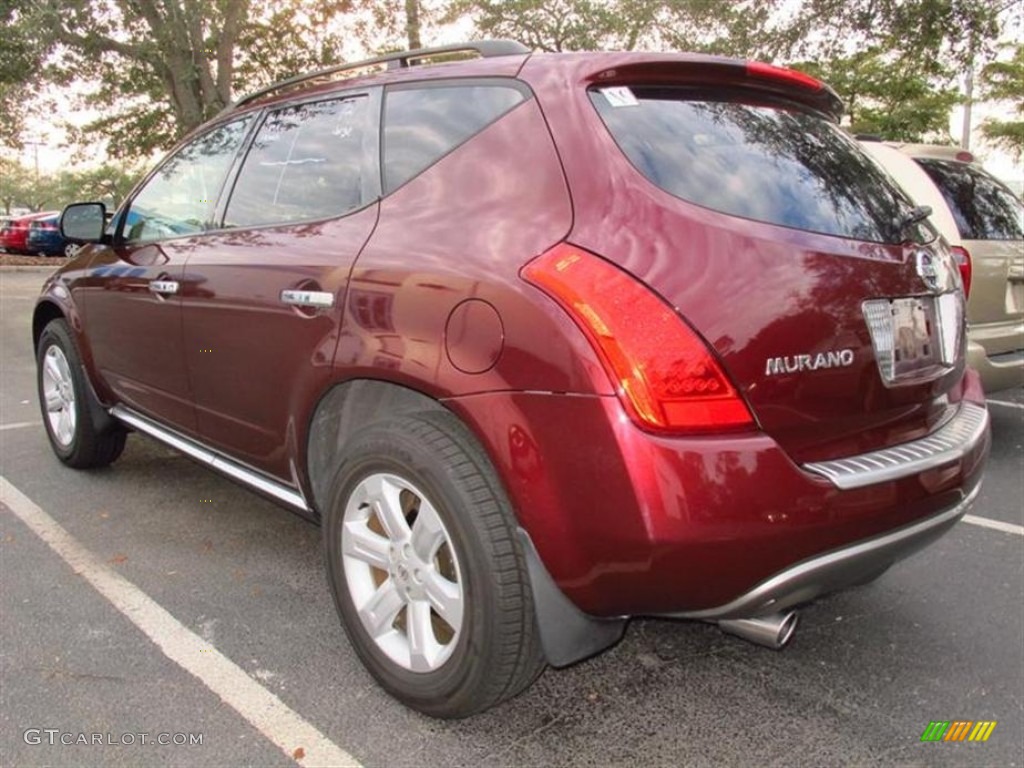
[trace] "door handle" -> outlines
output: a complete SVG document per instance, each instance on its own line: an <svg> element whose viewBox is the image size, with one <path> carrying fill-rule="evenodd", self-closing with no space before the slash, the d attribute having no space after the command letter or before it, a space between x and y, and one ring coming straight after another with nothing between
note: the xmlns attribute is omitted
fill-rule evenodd
<svg viewBox="0 0 1024 768"><path fill-rule="evenodd" d="M179 284L177 281L167 280L154 280L149 282L149 289L152 293L159 294L176 294L179 289Z"/></svg>
<svg viewBox="0 0 1024 768"><path fill-rule="evenodd" d="M291 289L292 290L282 290L280 297L282 302L289 305L302 307L321 308L331 308L334 304L334 294L329 292Z"/></svg>

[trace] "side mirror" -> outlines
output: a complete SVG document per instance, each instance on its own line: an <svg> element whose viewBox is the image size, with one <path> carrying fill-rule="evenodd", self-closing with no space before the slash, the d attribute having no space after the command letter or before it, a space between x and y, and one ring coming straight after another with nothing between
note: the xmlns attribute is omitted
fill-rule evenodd
<svg viewBox="0 0 1024 768"><path fill-rule="evenodd" d="M106 209L104 203L76 203L65 207L60 219L60 230L63 237L67 240L74 243L97 243L103 241L106 222Z"/></svg>

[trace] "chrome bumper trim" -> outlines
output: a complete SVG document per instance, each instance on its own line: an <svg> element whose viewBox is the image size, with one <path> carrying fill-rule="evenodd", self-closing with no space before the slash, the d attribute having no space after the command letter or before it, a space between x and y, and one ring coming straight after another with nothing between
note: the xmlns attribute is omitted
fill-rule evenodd
<svg viewBox="0 0 1024 768"><path fill-rule="evenodd" d="M111 408L109 412L115 418L127 425L160 441L202 463L252 488L302 511L309 512L310 508L300 492L203 446L192 439L163 426L145 416L123 406L118 405Z"/></svg>
<svg viewBox="0 0 1024 768"><path fill-rule="evenodd" d="M915 441L847 458L804 464L803 469L825 477L840 489L847 490L901 478L944 465L962 458L982 440L988 428L989 416L985 407L965 402L950 421L932 434Z"/></svg>
<svg viewBox="0 0 1024 768"><path fill-rule="evenodd" d="M780 572L734 600L719 607L691 612L670 614L674 618L714 620L757 617L780 612L825 594L860 584L880 574L891 565L935 540L955 525L973 502L980 489L980 482L967 496L950 508L928 518L888 533L809 559Z"/></svg>

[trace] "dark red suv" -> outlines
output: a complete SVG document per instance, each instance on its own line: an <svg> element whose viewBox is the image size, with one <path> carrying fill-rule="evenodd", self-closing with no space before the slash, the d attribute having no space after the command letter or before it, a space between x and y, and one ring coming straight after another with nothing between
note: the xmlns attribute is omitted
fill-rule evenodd
<svg viewBox="0 0 1024 768"><path fill-rule="evenodd" d="M793 608L829 591L868 581L954 525L976 493L989 444L988 417L976 375L963 362L964 303L957 265L925 217L836 125L841 106L831 89L799 73L762 64L686 54L533 54L515 43L492 41L390 56L293 79L245 98L186 139L135 191L107 226L101 204L71 205L62 216L63 234L88 246L48 281L33 316L42 408L53 449L71 467L94 467L116 460L131 429L154 437L322 524L326 568L342 622L359 656L381 684L409 706L436 716L459 717L490 707L528 686L545 666L573 663L617 641L630 615L701 619L766 645L781 647L794 631Z"/></svg>

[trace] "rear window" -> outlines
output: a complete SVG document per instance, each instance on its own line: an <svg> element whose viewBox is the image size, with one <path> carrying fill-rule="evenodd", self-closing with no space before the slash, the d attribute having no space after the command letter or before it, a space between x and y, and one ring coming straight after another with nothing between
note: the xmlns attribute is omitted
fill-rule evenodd
<svg viewBox="0 0 1024 768"><path fill-rule="evenodd" d="M840 128L822 117L784 103L772 103L740 94L725 96L687 89L658 87L592 89L590 98L624 154L645 177L677 198L728 214L803 230L873 242L898 243L908 238L924 242L936 236L930 226L922 223L901 229L897 224L915 206Z"/></svg>
<svg viewBox="0 0 1024 768"><path fill-rule="evenodd" d="M1020 202L1011 191L982 169L965 163L925 158L915 158L936 184L951 210L962 238L966 240L1024 240L1024 213Z"/></svg>

